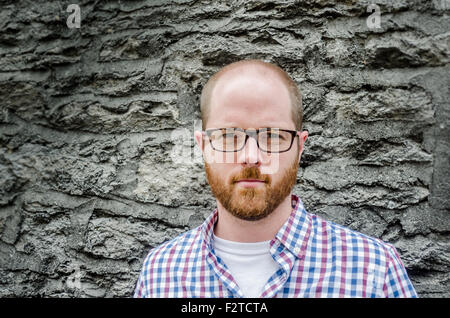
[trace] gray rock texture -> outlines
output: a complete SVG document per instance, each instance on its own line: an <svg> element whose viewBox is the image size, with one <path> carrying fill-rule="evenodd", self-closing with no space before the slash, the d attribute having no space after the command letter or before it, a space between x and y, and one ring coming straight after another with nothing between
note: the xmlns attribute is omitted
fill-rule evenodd
<svg viewBox="0 0 450 318"><path fill-rule="evenodd" d="M227 63L246 58L257 58L278 64L291 74L304 95L305 127L309 132L294 192L300 196L309 212L393 244L397 249L420 297L450 297L450 197L450 136L449 73L450 4L448 0L331 1L327 0L221 1L176 0L172 1L77 1L81 11L81 28L69 28L66 23L71 13L65 10L71 1L5 1L0 7L0 297L131 297L144 257L150 249L201 223L215 206L193 138L193 133L199 119L199 94L208 77ZM378 4L381 15L380 28L369 28L367 22L371 14L367 9L370 3Z"/></svg>

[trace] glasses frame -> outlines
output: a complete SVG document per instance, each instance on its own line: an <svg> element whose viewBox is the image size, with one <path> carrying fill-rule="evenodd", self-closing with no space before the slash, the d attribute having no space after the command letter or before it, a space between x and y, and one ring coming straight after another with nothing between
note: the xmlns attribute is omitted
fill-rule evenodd
<svg viewBox="0 0 450 318"><path fill-rule="evenodd" d="M242 150L245 146L249 138L250 137L254 138L257 144L259 150L268 153L283 153L289 151L292 147L294 139L299 136L297 131L278 128L271 128L271 127L255 129L250 129L250 130L234 127L228 127L226 128L214 128L203 131L207 135L212 149L216 151L223 152L237 152ZM212 143L211 136L213 132L226 129L232 129L244 132L246 136L243 146L239 149L233 150L219 150L215 148ZM282 131L287 132L291 134L291 141L288 149L281 151L269 151L261 149L259 145L258 138L259 133L266 131L270 129L277 129L278 131Z"/></svg>

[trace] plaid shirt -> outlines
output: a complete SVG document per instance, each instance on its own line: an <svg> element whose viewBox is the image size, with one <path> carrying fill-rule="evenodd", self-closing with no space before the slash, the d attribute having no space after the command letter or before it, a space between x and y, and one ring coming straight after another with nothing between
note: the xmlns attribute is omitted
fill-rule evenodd
<svg viewBox="0 0 450 318"><path fill-rule="evenodd" d="M262 291L260 297L418 297L394 246L325 220L315 215L307 213L301 201L296 195L292 195L292 213L270 244L270 253L280 268L269 278ZM151 250L145 259L141 273L133 297L190 297L245 297L224 262L216 255L212 245L214 226L218 218L218 212L216 208L203 224Z"/></svg>

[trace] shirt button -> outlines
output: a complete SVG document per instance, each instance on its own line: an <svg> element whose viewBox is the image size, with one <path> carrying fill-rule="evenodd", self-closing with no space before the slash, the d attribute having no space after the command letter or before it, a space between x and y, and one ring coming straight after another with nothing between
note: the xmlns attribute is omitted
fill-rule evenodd
<svg viewBox="0 0 450 318"><path fill-rule="evenodd" d="M294 253L297 254L301 253L300 252L300 248L299 247L295 247L294 249Z"/></svg>

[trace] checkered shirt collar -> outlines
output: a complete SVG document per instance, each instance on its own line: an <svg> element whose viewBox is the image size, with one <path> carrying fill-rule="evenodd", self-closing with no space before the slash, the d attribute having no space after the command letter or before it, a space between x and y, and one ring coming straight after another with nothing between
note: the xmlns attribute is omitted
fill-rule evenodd
<svg viewBox="0 0 450 318"><path fill-rule="evenodd" d="M275 238L271 240L270 245L272 247L278 244L282 245L298 258L302 258L304 256L307 246L308 239L311 231L311 220L304 207L300 198L294 194L291 193L292 211L287 221L283 225L275 236ZM213 235L214 227L218 219L218 209L216 208L213 212L204 222L201 227L203 242L208 250L213 250Z"/></svg>

